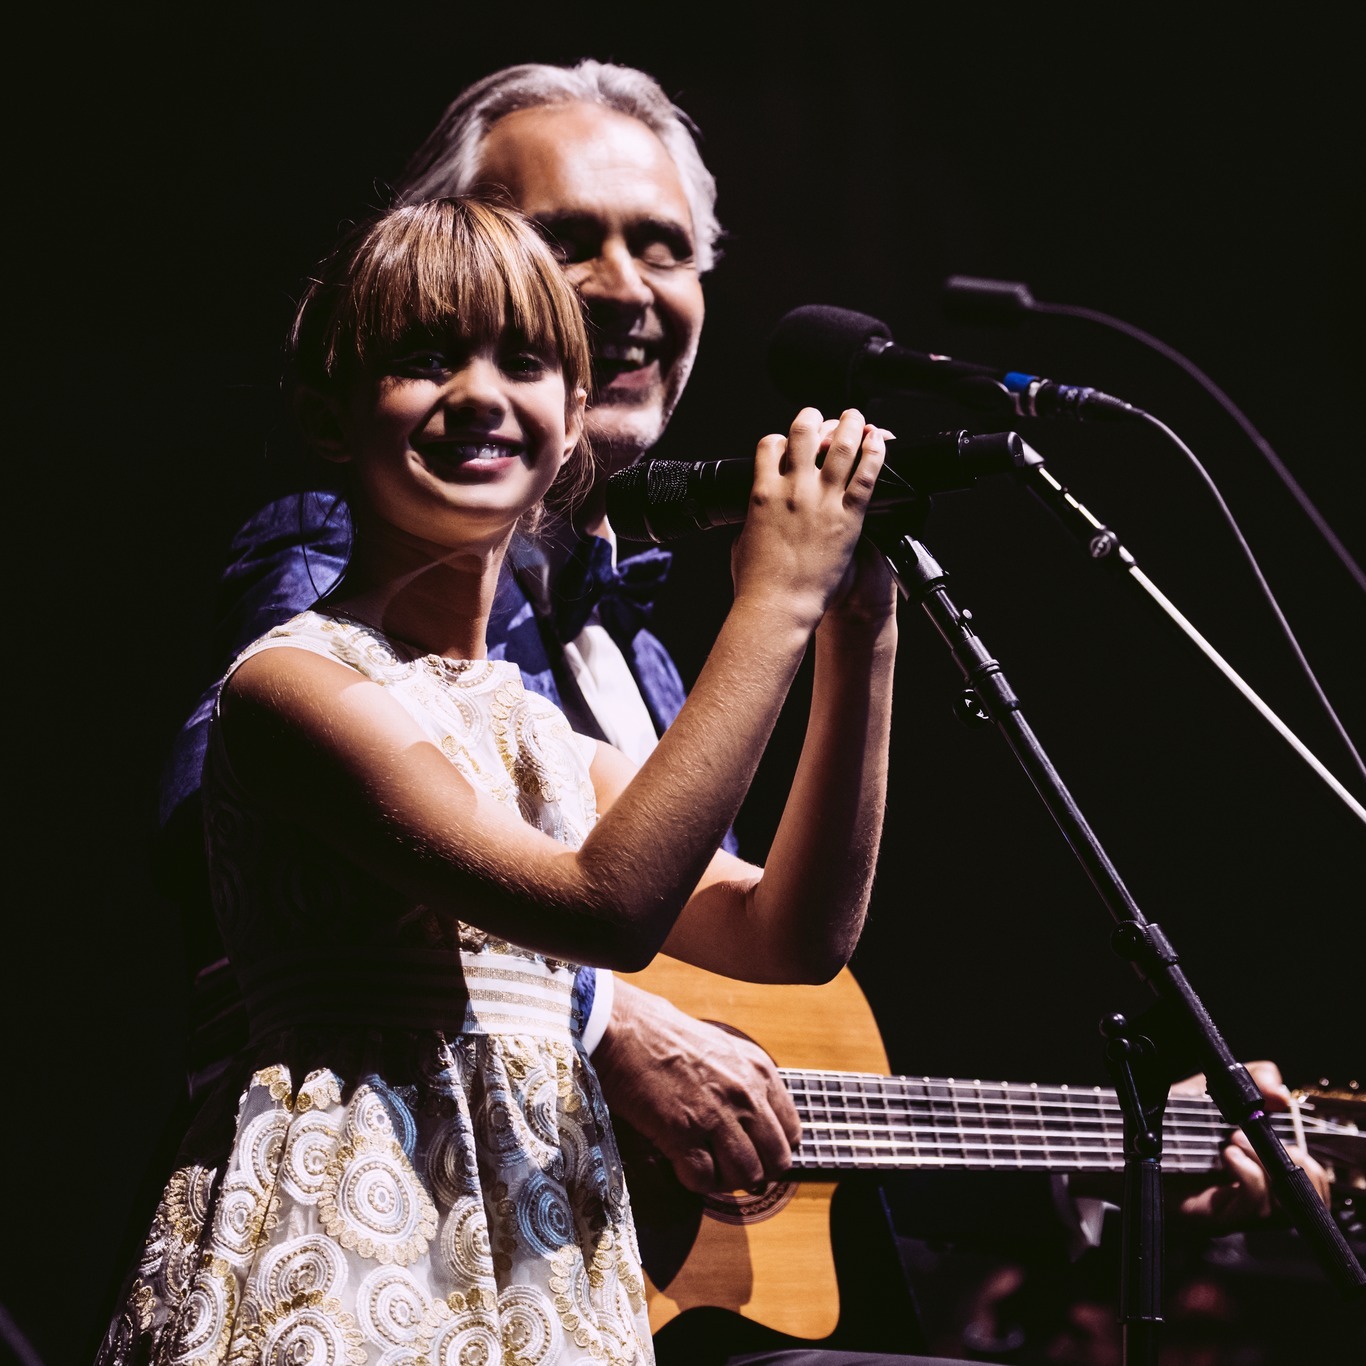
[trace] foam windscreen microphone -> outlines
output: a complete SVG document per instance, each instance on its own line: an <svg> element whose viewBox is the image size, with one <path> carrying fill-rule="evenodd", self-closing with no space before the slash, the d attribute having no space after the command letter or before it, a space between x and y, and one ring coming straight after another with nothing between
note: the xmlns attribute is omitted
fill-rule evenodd
<svg viewBox="0 0 1366 1366"><path fill-rule="evenodd" d="M1019 417L1124 420L1144 416L1134 405L1090 387L1061 384L1034 374L962 361L946 355L919 352L895 343L888 325L868 315L827 305L804 305L784 315L770 336L767 364L772 382L787 398L832 412L885 396L913 393L937 394L983 411L1009 413Z"/></svg>

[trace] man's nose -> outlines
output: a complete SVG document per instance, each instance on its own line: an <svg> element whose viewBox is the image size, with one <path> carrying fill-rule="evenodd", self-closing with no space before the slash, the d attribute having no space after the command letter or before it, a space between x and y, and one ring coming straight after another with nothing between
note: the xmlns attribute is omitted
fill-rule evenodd
<svg viewBox="0 0 1366 1366"><path fill-rule="evenodd" d="M625 243L620 241L607 241L595 258L579 264L572 281L579 294L591 302L609 302L635 308L647 308L654 302L654 295L641 273L638 263Z"/></svg>

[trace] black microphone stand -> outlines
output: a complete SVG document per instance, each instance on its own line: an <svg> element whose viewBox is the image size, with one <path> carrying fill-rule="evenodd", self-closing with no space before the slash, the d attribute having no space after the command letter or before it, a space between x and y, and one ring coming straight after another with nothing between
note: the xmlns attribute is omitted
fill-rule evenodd
<svg viewBox="0 0 1366 1366"><path fill-rule="evenodd" d="M869 525L868 534L887 561L903 596L920 604L951 653L968 686L959 711L995 726L1019 761L1115 921L1110 946L1130 963L1157 997L1136 1027L1119 1015L1102 1021L1106 1064L1115 1080L1125 1119L1125 1171L1120 1309L1126 1366L1156 1366L1161 1284L1161 1119L1167 1087L1177 1078L1164 1060L1188 1051L1201 1061L1209 1093L1229 1125L1245 1132L1285 1212L1329 1277L1356 1306L1366 1305L1366 1273L1304 1172L1290 1158L1271 1125L1256 1084L1228 1048L1206 1008L1185 977L1171 941L1158 925L1145 919L1022 713L1020 701L974 628L971 611L956 608L945 590L947 575L918 536L929 509L925 499L909 532L904 514Z"/></svg>

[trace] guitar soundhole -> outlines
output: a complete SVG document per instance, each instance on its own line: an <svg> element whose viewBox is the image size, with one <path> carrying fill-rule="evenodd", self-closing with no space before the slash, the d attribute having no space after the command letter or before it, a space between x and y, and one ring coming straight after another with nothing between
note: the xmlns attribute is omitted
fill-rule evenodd
<svg viewBox="0 0 1366 1366"><path fill-rule="evenodd" d="M775 1182L768 1185L758 1194L746 1192L718 1193L704 1197L703 1203L705 1215L724 1223L738 1225L759 1222L776 1214L791 1200L796 1190L795 1182Z"/></svg>
<svg viewBox="0 0 1366 1366"><path fill-rule="evenodd" d="M726 1224L737 1225L759 1222L776 1214L792 1199L796 1190L796 1182L770 1182L759 1193L742 1191L711 1194L703 1198L703 1208L706 1215ZM705 1021L730 1034L753 1043L757 1042L742 1031L722 1021L709 1020Z"/></svg>

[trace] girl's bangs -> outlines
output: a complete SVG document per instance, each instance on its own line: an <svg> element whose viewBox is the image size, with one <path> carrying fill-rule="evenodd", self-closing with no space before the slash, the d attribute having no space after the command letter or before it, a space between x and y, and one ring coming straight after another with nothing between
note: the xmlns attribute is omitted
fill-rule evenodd
<svg viewBox="0 0 1366 1366"><path fill-rule="evenodd" d="M458 337L467 343L492 344L511 332L523 344L550 358L564 357L566 385L571 389L588 384L588 361L579 302L547 250L530 229L482 206L466 205L461 213L447 202L427 204L380 227L356 276L333 339L332 360L348 349L365 369L415 337ZM351 330L350 347L343 338Z"/></svg>

